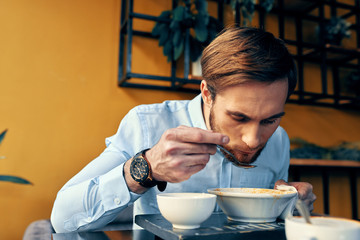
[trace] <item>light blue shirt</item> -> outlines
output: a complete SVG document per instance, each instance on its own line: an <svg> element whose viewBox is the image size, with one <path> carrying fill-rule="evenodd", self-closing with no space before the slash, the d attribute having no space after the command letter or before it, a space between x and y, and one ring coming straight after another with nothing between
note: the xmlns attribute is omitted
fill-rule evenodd
<svg viewBox="0 0 360 240"><path fill-rule="evenodd" d="M152 214L159 213L156 200L157 188L152 188L145 193L141 195L130 192L126 184L123 173L123 167L125 162L141 150L151 147L157 143L165 130L183 125L205 129L206 127L201 108L201 96L199 95L192 100L176 101L166 101L160 104L141 105L131 109L121 122L116 134L106 139L106 148L103 153L91 162L75 176L67 182L59 192L55 201L51 217L52 224L57 232L82 231L96 229L104 226L115 219L125 208L134 203L134 215L141 214ZM210 188L249 187L272 188L277 180L281 179L288 180L289 154L290 145L288 136L283 128L278 127L269 140L256 162L257 168L245 169L236 167L225 159L219 151L211 157L205 168L192 176L186 181L179 183L168 183L165 192L206 192ZM216 210L220 210L217 205Z"/></svg>

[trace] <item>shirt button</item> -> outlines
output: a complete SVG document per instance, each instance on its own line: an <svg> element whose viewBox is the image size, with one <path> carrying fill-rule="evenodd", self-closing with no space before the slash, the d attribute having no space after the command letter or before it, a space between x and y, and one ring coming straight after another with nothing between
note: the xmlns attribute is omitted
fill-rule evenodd
<svg viewBox="0 0 360 240"><path fill-rule="evenodd" d="M114 201L115 204L118 205L122 202L121 201L119 198L115 198Z"/></svg>
<svg viewBox="0 0 360 240"><path fill-rule="evenodd" d="M87 220L89 222L92 220L91 217L88 217Z"/></svg>

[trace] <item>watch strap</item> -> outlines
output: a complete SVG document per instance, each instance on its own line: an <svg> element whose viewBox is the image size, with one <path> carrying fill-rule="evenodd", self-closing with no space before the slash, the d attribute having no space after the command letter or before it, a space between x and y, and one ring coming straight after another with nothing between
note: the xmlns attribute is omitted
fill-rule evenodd
<svg viewBox="0 0 360 240"><path fill-rule="evenodd" d="M163 192L165 189L167 185L167 182L162 181L158 181L152 178L152 171L150 162L147 159L145 154L149 149L150 148L143 150L134 156L140 156L146 161L149 168L149 170L148 177L143 181L138 183L142 186L146 188L151 188L155 186L157 186L159 191Z"/></svg>

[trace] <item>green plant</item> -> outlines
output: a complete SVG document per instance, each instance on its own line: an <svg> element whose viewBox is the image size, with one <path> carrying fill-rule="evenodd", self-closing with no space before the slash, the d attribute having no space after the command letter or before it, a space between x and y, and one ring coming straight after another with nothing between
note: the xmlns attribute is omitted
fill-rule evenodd
<svg viewBox="0 0 360 240"><path fill-rule="evenodd" d="M206 0L178 0L175 8L172 10L163 11L158 18L159 19L152 30L152 36L159 38L159 46L163 46L163 52L168 61L176 60L180 57L184 50L186 35L189 31L190 51L190 57L191 61L196 61L202 53L203 48L213 40L218 32L222 29L222 26L217 19L209 15L207 8L207 4Z"/></svg>
<svg viewBox="0 0 360 240"><path fill-rule="evenodd" d="M9 175L0 175L0 181L4 181L9 182L21 184L30 184L32 183L23 178ZM7 132L7 130L4 130L0 135L0 145L3 140ZM1 156L0 159L4 159L6 157Z"/></svg>
<svg viewBox="0 0 360 240"><path fill-rule="evenodd" d="M239 9L239 14L241 14L243 18L242 25L244 26L248 26L252 21L254 14L255 10L256 0L227 0L235 13L237 9L238 11ZM265 11L266 12L270 12L273 6L274 0L259 0L259 7Z"/></svg>
<svg viewBox="0 0 360 240"><path fill-rule="evenodd" d="M324 42L333 44L340 45L343 38L349 38L351 37L351 33L350 29L351 23L342 18L338 17L332 17L331 19L325 22L324 29L324 33L323 38L324 36ZM320 33L320 29L318 26L318 31L319 37L321 37Z"/></svg>
<svg viewBox="0 0 360 240"><path fill-rule="evenodd" d="M306 140L299 138L292 138L290 141L292 146L296 146L290 150L290 154L291 158L314 159L319 159L342 160L349 160L360 161L360 142L343 142L336 146L325 147L319 146L313 143L307 142Z"/></svg>

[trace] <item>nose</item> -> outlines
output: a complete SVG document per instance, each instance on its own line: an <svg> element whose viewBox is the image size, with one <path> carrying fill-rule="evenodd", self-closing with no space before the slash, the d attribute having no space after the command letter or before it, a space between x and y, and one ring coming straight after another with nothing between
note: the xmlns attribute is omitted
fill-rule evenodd
<svg viewBox="0 0 360 240"><path fill-rule="evenodd" d="M249 149L254 150L258 148L260 146L261 142L261 137L260 126L257 124L252 124L243 129L242 136L242 141L247 145Z"/></svg>

